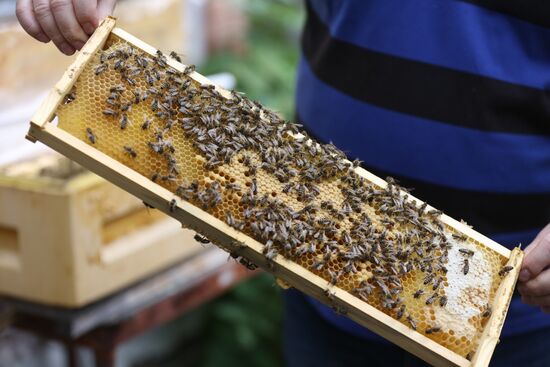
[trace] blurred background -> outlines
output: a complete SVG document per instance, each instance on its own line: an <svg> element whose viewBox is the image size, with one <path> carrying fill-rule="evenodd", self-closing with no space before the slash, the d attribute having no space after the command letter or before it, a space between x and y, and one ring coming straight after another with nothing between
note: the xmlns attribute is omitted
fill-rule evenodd
<svg viewBox="0 0 550 367"><path fill-rule="evenodd" d="M279 366L283 364L281 350L282 304L280 290L271 276L257 271L248 271L215 248L197 244L192 235L161 214L144 208L141 203L90 173L52 153L39 143L32 144L24 139L30 118L48 91L61 76L73 59L61 55L51 44L45 45L33 40L22 31L14 16L15 0L0 0L0 366L89 366L102 365L135 366ZM298 43L304 14L300 0L120 0L117 7L118 26L163 51L177 51L185 63L196 64L198 71L226 87L243 92L292 120L295 70L298 59Z"/></svg>

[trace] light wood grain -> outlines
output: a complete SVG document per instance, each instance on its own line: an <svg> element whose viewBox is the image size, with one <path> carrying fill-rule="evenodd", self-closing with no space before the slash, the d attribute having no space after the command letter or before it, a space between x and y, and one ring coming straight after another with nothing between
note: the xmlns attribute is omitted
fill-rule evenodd
<svg viewBox="0 0 550 367"><path fill-rule="evenodd" d="M104 44L116 23L115 18L107 17L100 25L83 47L79 52L75 60L61 79L50 92L40 107L36 112L31 119L34 123L42 126L53 119L58 106L62 103L64 98L69 92L87 63Z"/></svg>
<svg viewBox="0 0 550 367"><path fill-rule="evenodd" d="M69 307L79 307L94 301L175 263L204 250L194 239L194 232L182 229L177 221L159 212L147 210L138 199L103 179L89 172L67 179L54 179L38 174L42 169L56 167L55 160L46 165L39 158L40 164L23 163L20 170L0 168L0 295L6 295L39 303ZM134 222L132 216L135 212L144 214L147 220L141 223Z"/></svg>
<svg viewBox="0 0 550 367"><path fill-rule="evenodd" d="M484 367L488 366L492 355L499 340L500 335L511 300L516 283L518 279L524 254L519 248L515 248L511 253L507 266L513 266L512 271L505 276L496 293L492 307L492 314L487 324L480 340L480 344L472 360L472 366L479 367Z"/></svg>

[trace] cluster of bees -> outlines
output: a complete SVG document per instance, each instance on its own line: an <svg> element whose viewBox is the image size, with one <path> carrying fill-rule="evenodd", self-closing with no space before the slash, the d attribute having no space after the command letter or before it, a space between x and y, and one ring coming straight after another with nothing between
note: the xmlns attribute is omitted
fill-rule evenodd
<svg viewBox="0 0 550 367"><path fill-rule="evenodd" d="M349 162L344 154L332 144L318 144L300 129L299 125L285 121L259 103L233 91L227 99L212 85L199 83L190 77L194 70L192 65L180 72L168 65L168 57L180 60L174 52L167 57L159 51L155 56L146 55L131 46L123 46L117 49L102 53L95 69L96 76L111 70L119 71L121 83L110 88L103 113L123 130L130 124L138 124L143 131L154 129L153 140L147 142L150 154L160 156L166 164L166 171L150 173L152 182L173 184L175 195L208 211L220 206L224 193L239 193L241 213L226 212L224 219L227 224L249 235L264 244L263 253L268 260L273 260L278 254L293 260L312 255L315 260L309 268L335 286L341 286L344 279L351 279L367 265L369 276L353 282L350 292L370 303L375 297L385 312L403 320L416 330L417 325L403 300L403 278L413 271L423 273L422 287L413 292L412 297L429 305L445 307L448 300L442 288L447 271L448 253L454 243L468 242L463 235L451 235L439 219L441 212L409 199L406 191L389 177L385 189L374 185L354 172L360 161ZM246 167L247 185L215 181L206 185L197 181L186 182L174 154L177 149L166 136L168 132L185 135L204 159L204 169L208 171L237 162ZM278 197L262 191L258 179L259 172L271 175L282 185L282 192L300 204L299 209ZM321 185L336 182L342 200L321 200ZM147 104L154 118L146 115L139 121L131 121L128 115L133 105ZM473 250L462 248L464 276L468 274ZM428 335L440 332L443 325L429 325L423 332ZM137 158L136 149L127 145L122 148L130 158ZM98 139L89 127L85 133L90 143L95 144ZM145 81L146 89L135 88L138 77ZM499 274L504 276L512 267L504 267ZM482 317L489 317L491 313L488 305ZM171 200L170 207L175 208L177 200ZM253 267L245 258L241 262ZM207 240L200 235L201 243ZM330 289L326 293L330 299Z"/></svg>

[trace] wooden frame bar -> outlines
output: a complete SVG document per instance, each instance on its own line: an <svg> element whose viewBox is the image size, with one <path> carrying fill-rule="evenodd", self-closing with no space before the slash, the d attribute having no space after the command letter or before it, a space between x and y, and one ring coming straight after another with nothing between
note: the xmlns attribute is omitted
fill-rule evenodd
<svg viewBox="0 0 550 367"><path fill-rule="evenodd" d="M37 111L30 120L34 123L41 126L53 119L58 106L62 103L64 98L70 91L84 68L97 51L102 48L116 23L116 19L112 17L108 17L102 21L98 28L79 52L74 62L69 66L68 70L61 79L50 92ZM32 137L28 136L27 138L32 141Z"/></svg>
<svg viewBox="0 0 550 367"><path fill-rule="evenodd" d="M413 330L347 292L331 285L325 280L293 262L278 255L271 261L267 261L262 253L263 245L202 210L176 197L177 205L173 212L169 207L169 201L174 199L174 194L145 177L66 132L47 122L53 118L59 102L56 103L44 103L33 118L28 135L30 140L38 140L70 158L143 200L147 203L180 221L184 226L204 234L216 244L230 252L246 258L280 278L297 289L345 312L353 320L428 362L436 366L487 366L497 341L518 275L523 253L519 250L511 251L475 231L468 226L445 215L441 217L442 222L457 232L464 234L508 259L514 268L499 287L493 313L485 329L482 340L472 362ZM88 42L93 43L87 50L97 50L104 42L110 32L153 56L157 50L122 30L118 28L112 29L112 22L104 22L96 32L102 36L94 37ZM381 187L385 187L387 182L359 167L355 171L365 179ZM68 92L76 80L74 76L70 79L66 74L61 81L66 80L62 90ZM213 84L199 73L192 73L191 77L201 83ZM168 64L182 72L185 66L169 58ZM231 98L230 93L216 86L217 90L226 97ZM330 299L326 294L327 288L332 293ZM411 199L421 203L421 201L409 195ZM79 71L84 64L79 64Z"/></svg>

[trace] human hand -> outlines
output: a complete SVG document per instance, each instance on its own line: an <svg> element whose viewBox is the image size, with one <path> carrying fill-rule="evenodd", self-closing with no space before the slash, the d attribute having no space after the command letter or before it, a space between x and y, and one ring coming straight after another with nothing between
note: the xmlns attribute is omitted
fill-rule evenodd
<svg viewBox="0 0 550 367"><path fill-rule="evenodd" d="M519 277L518 290L522 297L522 301L527 304L539 307L544 313L550 313L550 223L539 233L535 239L525 250L525 255L521 271Z"/></svg>
<svg viewBox="0 0 550 367"><path fill-rule="evenodd" d="M103 18L112 13L117 0L17 0L16 15L22 27L34 38L45 43L52 41L60 51L67 55L71 55L77 50L81 49L84 44Z"/></svg>

